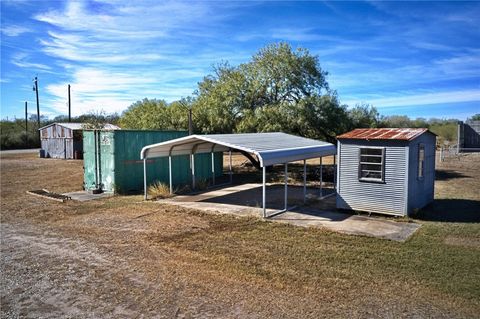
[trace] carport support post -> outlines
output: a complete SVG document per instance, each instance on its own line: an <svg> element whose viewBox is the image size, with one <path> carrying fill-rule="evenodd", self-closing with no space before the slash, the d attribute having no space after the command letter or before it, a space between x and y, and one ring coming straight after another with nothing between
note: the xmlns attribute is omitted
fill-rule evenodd
<svg viewBox="0 0 480 319"><path fill-rule="evenodd" d="M195 157L193 152L191 155L191 164L192 180L192 189L195 190Z"/></svg>
<svg viewBox="0 0 480 319"><path fill-rule="evenodd" d="M284 206L285 212L287 209L287 205L288 199L287 201L288 195L288 163L285 163L284 172L285 177L284 178Z"/></svg>
<svg viewBox="0 0 480 319"><path fill-rule="evenodd" d="M262 184L262 200L263 214L263 218L266 218L266 167L264 166L262 170L263 183Z"/></svg>
<svg viewBox="0 0 480 319"><path fill-rule="evenodd" d="M303 160L304 167L303 168L303 202L305 205L306 201L306 160Z"/></svg>
<svg viewBox="0 0 480 319"><path fill-rule="evenodd" d="M146 156L143 160L144 179L144 200L147 200L147 176L146 161L146 159L147 161Z"/></svg>
<svg viewBox="0 0 480 319"><path fill-rule="evenodd" d="M212 186L216 185L215 184L215 167L214 152L211 152L211 157L212 173Z"/></svg>
<svg viewBox="0 0 480 319"><path fill-rule="evenodd" d="M337 168L336 161L336 155L333 155L333 165L334 163L333 168L334 168L333 173L333 189L336 189L336 172Z"/></svg>
<svg viewBox="0 0 480 319"><path fill-rule="evenodd" d="M169 182L170 194L173 194L173 190L172 175L172 159L170 154L169 156Z"/></svg>
<svg viewBox="0 0 480 319"><path fill-rule="evenodd" d="M233 179L232 174L232 152L230 148L229 153L229 172L230 178L229 176L230 182L231 185Z"/></svg>
<svg viewBox="0 0 480 319"><path fill-rule="evenodd" d="M324 197L323 196L323 166L322 159L324 158L320 157L320 198Z"/></svg>

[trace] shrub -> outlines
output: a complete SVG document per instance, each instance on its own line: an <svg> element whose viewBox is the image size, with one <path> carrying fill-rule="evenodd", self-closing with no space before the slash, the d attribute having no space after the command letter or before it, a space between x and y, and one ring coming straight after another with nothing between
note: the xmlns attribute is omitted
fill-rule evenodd
<svg viewBox="0 0 480 319"><path fill-rule="evenodd" d="M148 195L153 199L159 199L171 197L172 195L170 191L169 185L157 181L148 186Z"/></svg>

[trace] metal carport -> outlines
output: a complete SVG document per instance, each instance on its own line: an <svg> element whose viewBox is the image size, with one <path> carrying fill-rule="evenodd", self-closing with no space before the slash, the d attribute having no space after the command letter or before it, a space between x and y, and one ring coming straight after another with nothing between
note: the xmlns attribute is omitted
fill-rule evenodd
<svg viewBox="0 0 480 319"><path fill-rule="evenodd" d="M287 203L288 175L288 163L303 160L304 164L303 184L304 188L304 199L306 194L306 159L320 158L327 156L336 155L336 148L333 144L279 132L273 133L259 133L225 134L192 135L156 144L148 145L142 148L140 156L144 165L144 179L145 199L147 199L147 184L146 171L147 159L158 157L169 157L169 176L170 192L173 192L171 164L173 155L190 155L191 162L192 184L195 185L195 154L212 153L212 175L214 183L214 152L229 152L231 157L231 151L236 150L256 156L262 170L263 181L262 186L262 197L263 217L266 217L266 166L285 164L285 208L278 213L288 210Z"/></svg>

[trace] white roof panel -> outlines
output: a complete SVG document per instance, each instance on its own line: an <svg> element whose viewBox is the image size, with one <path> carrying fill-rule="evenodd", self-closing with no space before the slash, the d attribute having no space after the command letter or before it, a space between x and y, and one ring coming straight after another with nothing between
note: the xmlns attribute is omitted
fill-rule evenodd
<svg viewBox="0 0 480 319"><path fill-rule="evenodd" d="M256 155L258 158L262 167L271 165L336 154L336 148L333 144L279 132L273 133L254 133L193 135L156 144L149 145L144 147L141 152L141 158L165 157L171 155L185 155L195 153L209 153L213 151L227 151L230 149L244 151Z"/></svg>

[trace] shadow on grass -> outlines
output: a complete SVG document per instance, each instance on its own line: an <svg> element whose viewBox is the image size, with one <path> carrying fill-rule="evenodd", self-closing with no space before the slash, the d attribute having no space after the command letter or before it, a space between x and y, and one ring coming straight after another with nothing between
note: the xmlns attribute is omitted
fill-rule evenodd
<svg viewBox="0 0 480 319"><path fill-rule="evenodd" d="M457 171L453 170L436 170L435 180L440 181L444 181L457 178L469 178L470 176L462 174Z"/></svg>
<svg viewBox="0 0 480 319"><path fill-rule="evenodd" d="M450 222L471 223L480 223L480 201L460 199L438 199L433 202L416 214L413 218L426 221Z"/></svg>

